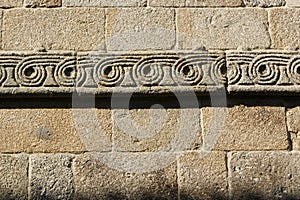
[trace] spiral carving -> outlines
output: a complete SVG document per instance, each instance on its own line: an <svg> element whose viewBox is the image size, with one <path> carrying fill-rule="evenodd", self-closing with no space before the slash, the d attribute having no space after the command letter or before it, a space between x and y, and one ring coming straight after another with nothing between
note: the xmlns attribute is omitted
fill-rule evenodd
<svg viewBox="0 0 300 200"><path fill-rule="evenodd" d="M242 72L239 65L237 64L239 63L231 63L228 68L228 73L227 73L229 84L235 84L239 82L242 77Z"/></svg>
<svg viewBox="0 0 300 200"><path fill-rule="evenodd" d="M163 69L165 67L171 67L175 61L171 58L168 59L157 56L151 56L143 59L134 66L133 71L133 76L136 82L140 84L140 85L147 86L160 85L161 82L164 77L165 73Z"/></svg>
<svg viewBox="0 0 300 200"><path fill-rule="evenodd" d="M288 65L288 69L287 70L288 75L292 82L299 85L300 83L300 56L296 56L292 58Z"/></svg>
<svg viewBox="0 0 300 200"><path fill-rule="evenodd" d="M225 84L227 80L227 71L226 62L224 57L221 57L212 65L211 70L212 78L216 84Z"/></svg>
<svg viewBox="0 0 300 200"><path fill-rule="evenodd" d="M28 57L21 61L17 66L15 72L16 81L22 86L32 86L30 87L42 86L47 76L46 69L44 68L49 67L54 67L59 63L58 59L43 57Z"/></svg>
<svg viewBox="0 0 300 200"><path fill-rule="evenodd" d="M69 59L65 59L57 65L56 69L55 67L54 76L56 81L60 86L64 86L69 87L74 86L77 72L76 69L76 62L75 58L67 58Z"/></svg>
<svg viewBox="0 0 300 200"><path fill-rule="evenodd" d="M172 73L174 81L181 85L197 85L201 82L203 78L203 74L202 65L207 64L208 60L206 59L200 58L197 56L195 57L183 58L178 61L175 65L174 70L172 70Z"/></svg>
<svg viewBox="0 0 300 200"><path fill-rule="evenodd" d="M277 57L265 55L264 56L260 56L251 63L249 67L249 74L251 81L252 79L254 83L261 85L267 85L276 84L279 79L280 75L279 65L285 65L280 57Z"/></svg>
<svg viewBox="0 0 300 200"><path fill-rule="evenodd" d="M109 86L107 87L115 86L121 84L122 80L124 79L125 73L125 68L129 66L133 66L136 61L135 60L118 58L108 58L103 60L102 60L96 64L95 70L94 73L94 78L98 85L103 86Z"/></svg>

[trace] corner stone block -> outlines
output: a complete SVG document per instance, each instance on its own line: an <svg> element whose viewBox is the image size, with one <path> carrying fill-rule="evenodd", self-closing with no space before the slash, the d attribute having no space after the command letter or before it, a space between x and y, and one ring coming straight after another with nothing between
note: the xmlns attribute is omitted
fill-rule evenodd
<svg viewBox="0 0 300 200"><path fill-rule="evenodd" d="M177 9L177 25L178 43L177 45L179 49L222 49L235 49L239 48L248 49L267 48L271 45L270 36L268 32L268 15L266 11L262 9L255 9L251 8L247 9L235 8L214 9L208 8L210 9Z"/></svg>
<svg viewBox="0 0 300 200"><path fill-rule="evenodd" d="M72 169L71 171L72 163L72 156L69 155L57 154L56 155L52 154L45 155L41 154L37 154L30 157L30 177L29 184L30 182L29 197L31 199L72 199L74 191Z"/></svg>
<svg viewBox="0 0 300 200"><path fill-rule="evenodd" d="M175 12L173 9L151 8L124 8L120 9L108 9L107 12L106 39L107 49L110 51L125 51L134 50L132 51L141 50L168 50L172 49L175 45L176 36L175 29Z"/></svg>
<svg viewBox="0 0 300 200"><path fill-rule="evenodd" d="M80 152L88 150L101 151L109 151L111 148L110 136L111 138L111 127L110 110L101 110L88 112L86 109L33 109L0 109L0 117L1 121L0 128L0 132L2 140L0 143L0 152L39 152L48 153L71 152ZM99 141L100 136L96 134L99 129L99 125L104 131L104 136L108 142L102 145ZM88 130L88 134L82 130ZM88 119L89 123L85 123Z"/></svg>
<svg viewBox="0 0 300 200"><path fill-rule="evenodd" d="M227 191L227 174L225 154L224 152L189 152L183 154L179 159L179 176L178 178L180 195L181 199L227 199L228 196Z"/></svg>
<svg viewBox="0 0 300 200"><path fill-rule="evenodd" d="M300 181L299 172L300 168L299 161L299 153L281 152L233 152L228 155L229 163L229 188L231 199L299 199L299 185Z"/></svg>
<svg viewBox="0 0 300 200"><path fill-rule="evenodd" d="M117 167L113 162L117 162L126 155L116 158L112 156L110 160L112 162L105 162L103 159L106 155L96 154L83 154L76 156L74 163L74 173L75 193L76 199L177 199L177 190L178 192L176 173L176 163L171 163L165 167L154 171L152 170L145 172L132 172L124 171ZM139 167L139 162L137 165L133 165L132 168ZM134 156L143 156L138 153ZM144 157L149 161L149 156ZM144 166L146 161L141 161ZM150 158L151 163L155 161ZM131 162L133 160L127 160L127 162Z"/></svg>
<svg viewBox="0 0 300 200"><path fill-rule="evenodd" d="M300 27L299 19L300 15L300 10L295 8L274 8L269 11L270 15L270 32L272 40L272 47L278 49L287 49L296 50L300 48L300 39L299 41L300 33L299 31Z"/></svg>
<svg viewBox="0 0 300 200"><path fill-rule="evenodd" d="M0 199L18 199L23 200L27 199L28 193L27 188L28 190L28 157L29 156L20 154L18 155L2 155L4 154L0 155Z"/></svg>
<svg viewBox="0 0 300 200"><path fill-rule="evenodd" d="M85 51L97 49L104 49L105 44L104 35L104 28L105 18L103 9L95 8L73 8L65 9L67 8L51 9L40 9L13 9L5 11L4 14L2 32L2 49L7 50L36 50L42 48L49 50L80 50Z"/></svg>
<svg viewBox="0 0 300 200"><path fill-rule="evenodd" d="M202 108L203 141L204 149L209 150L224 150L228 151L233 150L284 150L288 149L288 137L285 120L285 109L282 107L256 107L237 106L229 108Z"/></svg>

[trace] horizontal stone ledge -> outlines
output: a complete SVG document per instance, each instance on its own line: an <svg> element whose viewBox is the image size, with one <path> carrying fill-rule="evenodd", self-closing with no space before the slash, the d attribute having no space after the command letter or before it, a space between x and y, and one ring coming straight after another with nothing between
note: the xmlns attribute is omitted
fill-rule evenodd
<svg viewBox="0 0 300 200"><path fill-rule="evenodd" d="M198 95L214 92L226 92L230 94L242 93L259 94L289 94L300 95L300 51L278 51L274 50L262 51L256 51L197 51L175 52L132 52L126 53L70 52L59 51L47 52L0 52L0 97L19 95L69 95L77 93L81 95L90 94L101 96L116 94L129 94L133 93L150 95L175 93L176 94L196 93Z"/></svg>

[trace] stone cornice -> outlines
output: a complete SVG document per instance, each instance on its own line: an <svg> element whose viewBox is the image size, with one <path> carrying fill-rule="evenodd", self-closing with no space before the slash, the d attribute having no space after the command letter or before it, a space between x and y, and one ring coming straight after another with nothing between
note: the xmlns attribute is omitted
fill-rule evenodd
<svg viewBox="0 0 300 200"><path fill-rule="evenodd" d="M200 95L222 89L226 90L230 93L240 93L287 94L300 95L300 54L296 51L280 51L271 50L267 51L214 51L172 52L100 53L50 52L0 52L0 92L1 96L27 94L33 95L54 94L70 95L75 91L93 93L99 96L114 93L128 93L132 92L146 94L166 94L172 92L195 92Z"/></svg>

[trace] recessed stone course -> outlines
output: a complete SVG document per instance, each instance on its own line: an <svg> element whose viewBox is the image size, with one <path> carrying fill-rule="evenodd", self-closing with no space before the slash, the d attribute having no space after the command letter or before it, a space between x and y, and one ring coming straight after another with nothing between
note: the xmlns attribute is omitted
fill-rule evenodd
<svg viewBox="0 0 300 200"><path fill-rule="evenodd" d="M23 0L1 0L0 3L0 8L9 8L18 7L22 7L23 5Z"/></svg>
<svg viewBox="0 0 300 200"><path fill-rule="evenodd" d="M60 7L62 4L61 0L24 0L24 3L25 7L29 7L33 8L38 7Z"/></svg>
<svg viewBox="0 0 300 200"><path fill-rule="evenodd" d="M147 6L147 0L88 0L90 1L82 0L62 0L63 4L63 6L72 7L142 7Z"/></svg>
<svg viewBox="0 0 300 200"><path fill-rule="evenodd" d="M149 5L152 6L157 7L155 6L164 7L234 7L241 6L242 4L242 0L201 0L203 1L195 0L149 0Z"/></svg>

